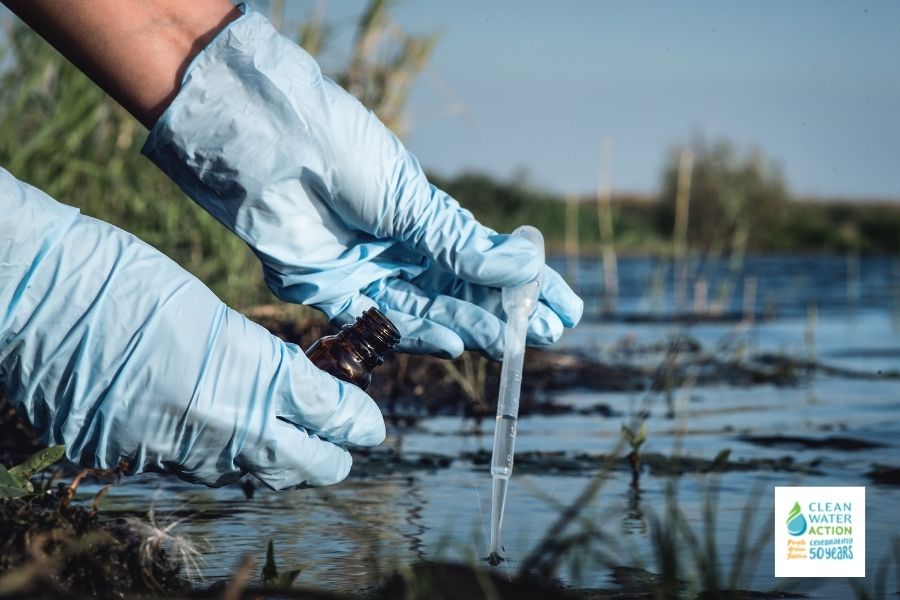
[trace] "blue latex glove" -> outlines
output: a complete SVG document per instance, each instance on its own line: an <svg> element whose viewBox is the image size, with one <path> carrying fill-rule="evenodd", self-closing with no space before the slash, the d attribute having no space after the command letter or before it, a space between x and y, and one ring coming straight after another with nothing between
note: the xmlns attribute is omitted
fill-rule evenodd
<svg viewBox="0 0 900 600"><path fill-rule="evenodd" d="M447 194L429 184L418 162L372 113L328 78L306 52L276 32L265 18L244 8L245 14L228 26L189 66L178 95L153 128L143 149L186 193L250 245L262 261L267 285L282 300L316 306L341 325L375 304L397 325L403 335L400 350L457 357L465 348L480 350L496 359L502 356L503 326L499 287L531 281L543 266L543 259L529 242L486 229ZM556 272L546 268L541 304L530 321L528 343L541 346L557 341L565 326L573 327L581 317L582 303Z"/></svg>
<svg viewBox="0 0 900 600"><path fill-rule="evenodd" d="M377 445L384 439L384 422L377 406L364 392L317 369L296 345L285 343L221 303L202 283L151 247L123 231L66 207L0 169L0 346L0 376L8 402L27 415L46 444L65 444L68 458L85 466L109 468L127 459L130 471L171 471L185 480L219 486L250 472L272 488L332 484L346 477L352 458L339 444Z"/></svg>

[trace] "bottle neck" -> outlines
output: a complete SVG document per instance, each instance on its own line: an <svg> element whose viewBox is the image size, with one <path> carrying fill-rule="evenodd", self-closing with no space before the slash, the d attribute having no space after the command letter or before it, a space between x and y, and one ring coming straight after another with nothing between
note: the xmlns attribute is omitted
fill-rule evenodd
<svg viewBox="0 0 900 600"><path fill-rule="evenodd" d="M385 354L399 342L401 337L395 326L377 309L371 308L363 313L353 324L345 325L339 335L348 341L360 357L363 363L367 369L372 369L382 364Z"/></svg>

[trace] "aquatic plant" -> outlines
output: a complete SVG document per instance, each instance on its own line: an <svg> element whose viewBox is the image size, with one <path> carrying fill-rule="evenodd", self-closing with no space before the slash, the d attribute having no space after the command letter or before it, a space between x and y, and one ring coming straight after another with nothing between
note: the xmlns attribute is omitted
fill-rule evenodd
<svg viewBox="0 0 900 600"><path fill-rule="evenodd" d="M303 568L300 568L279 573L275 562L274 553L274 543L270 539L267 546L266 559L260 577L264 589L268 590L283 591L291 588L294 582L301 572Z"/></svg>
<svg viewBox="0 0 900 600"><path fill-rule="evenodd" d="M8 498L25 496L29 494L33 494L35 490L30 478L58 461L65 454L65 446L57 445L39 451L20 464L8 469L0 463L0 498Z"/></svg>
<svg viewBox="0 0 900 600"><path fill-rule="evenodd" d="M639 484L640 474L640 451L647 438L647 428L645 419L637 417L631 425L621 424L621 431L628 445L631 449L628 455L628 459L631 466L632 484L636 486Z"/></svg>

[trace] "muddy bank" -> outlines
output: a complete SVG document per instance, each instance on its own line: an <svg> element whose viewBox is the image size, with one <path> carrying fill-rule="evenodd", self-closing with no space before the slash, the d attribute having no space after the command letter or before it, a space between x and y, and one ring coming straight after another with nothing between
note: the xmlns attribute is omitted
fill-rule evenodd
<svg viewBox="0 0 900 600"><path fill-rule="evenodd" d="M154 522L133 518L101 522L95 510L69 504L67 487L61 486L48 492L19 498L0 499L0 524L3 534L0 538L0 594L4 597L38 598L76 597L117 598L137 593L169 594L186 586L180 575L180 565L171 558L163 547L167 536Z"/></svg>
<svg viewBox="0 0 900 600"><path fill-rule="evenodd" d="M16 411L10 406L0 394L0 462L11 464L16 463L44 447L40 442L26 419L20 417Z"/></svg>
<svg viewBox="0 0 900 600"><path fill-rule="evenodd" d="M821 461L817 460L800 462L789 456L784 456L776 459L764 458L733 461L727 458L728 454L711 459L698 457L667 455L659 453L641 453L640 458L641 469L655 476L679 476L693 473L771 471L789 472L813 475L825 475L819 468ZM602 469L631 472L632 468L628 455L614 456L602 454L532 451L516 453L515 468L517 473L591 475ZM484 450L472 453L464 453L461 458L469 462L477 469L489 469L491 458L490 451Z"/></svg>
<svg viewBox="0 0 900 600"><path fill-rule="evenodd" d="M640 470L654 476L679 476L692 474L746 472L786 472L810 475L826 475L821 469L822 461L817 458L807 461L799 461L788 455L776 458L756 458L730 461L730 452L724 450L720 456L712 458L645 453L640 455ZM479 471L488 471L491 459L490 451L464 452L457 456L429 453L403 453L394 448L381 447L372 449L353 450L354 464L350 479L432 472L456 465L466 466ZM592 476L602 470L629 472L633 469L631 460L625 451L619 456L597 453L550 451L525 451L516 453L515 466L517 474Z"/></svg>
<svg viewBox="0 0 900 600"><path fill-rule="evenodd" d="M781 386L799 385L815 373L844 378L891 379L900 378L897 371L874 373L851 370L788 356L764 354L736 358L720 353L707 352L697 340L686 334L678 334L659 342L642 346L625 342L614 346L604 358L528 348L519 415L590 414L612 417L622 416L616 410L602 403L589 407L575 407L552 400L555 392L577 389L599 392L667 393L681 386L725 384L739 386L767 384ZM494 416L501 364L488 361L473 352L451 361L425 356L391 354L377 371L369 392L380 405L389 424L404 426L413 425L421 417L433 415L454 415L478 419ZM260 306L249 312L249 316L283 339L307 349L320 336L336 333L335 328L309 312L281 306ZM0 398L0 458L17 458L28 455L41 447L31 428Z"/></svg>
<svg viewBox="0 0 900 600"><path fill-rule="evenodd" d="M743 356L706 348L692 336L681 333L651 344L640 345L624 341L612 346L604 357L531 348L527 349L519 415L570 414L585 410L551 401L554 392L577 389L599 392L624 392L665 393L681 386L725 384L739 386L763 385L792 386L801 384L816 374L855 379L900 379L900 371L873 373L843 368L803 358L765 353ZM494 415L500 374L500 364L488 361L473 352L451 361L432 357L391 354L377 371L369 392L379 402L388 420L398 424L412 424L419 417L429 415L459 415L477 418ZM250 312L252 318L282 338L306 348L321 336L337 331L319 319L293 316L289 309L277 306L262 306ZM620 415L605 405L598 405L596 414Z"/></svg>
<svg viewBox="0 0 900 600"><path fill-rule="evenodd" d="M353 458L352 478L357 478L434 471L450 467L454 462L454 457L435 453L403 453L394 448L388 447L380 447L376 448L361 448L352 450Z"/></svg>
<svg viewBox="0 0 900 600"><path fill-rule="evenodd" d="M669 575L664 576L640 568L617 566L612 568L608 588L581 588L569 586L552 577L513 573L500 569L492 569L452 563L423 562L411 565L401 572L394 572L372 589L356 594L335 594L301 586L297 588L278 592L252 586L231 593L234 598L310 599L357 600L406 600L412 598L426 598L430 600L652 600L658 598L679 597L689 589L689 583ZM720 598L732 600L801 599L810 597L805 594L780 591L765 591L718 589L699 591L697 598L714 600ZM221 598L221 592L227 589L225 585L218 585L205 592L194 592L189 598Z"/></svg>
<svg viewBox="0 0 900 600"><path fill-rule="evenodd" d="M861 439L842 436L830 436L823 438L817 438L805 436L787 435L756 435L752 436L742 436L738 438L740 441L763 447L782 447L804 449L822 449L844 451L853 451L883 448L883 444L876 443Z"/></svg>
<svg viewBox="0 0 900 600"><path fill-rule="evenodd" d="M870 471L865 474L874 483L884 485L900 486L900 467L876 464L875 463Z"/></svg>

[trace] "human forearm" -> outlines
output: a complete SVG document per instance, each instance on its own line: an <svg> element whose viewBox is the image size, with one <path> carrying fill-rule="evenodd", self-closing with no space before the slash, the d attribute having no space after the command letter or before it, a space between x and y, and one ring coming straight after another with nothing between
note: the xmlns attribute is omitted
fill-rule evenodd
<svg viewBox="0 0 900 600"><path fill-rule="evenodd" d="M189 63L226 24L239 16L241 12L228 0L86 0L1 0L16 14L149 128L157 119L178 91L181 76Z"/></svg>
<svg viewBox="0 0 900 600"><path fill-rule="evenodd" d="M381 122L354 98L322 73L314 59L296 44L277 33L263 15L251 10L228 26L188 68L178 94L152 130L142 151L204 208L247 242L262 261L268 286L282 300L318 307L339 325L356 319L363 311L376 305L402 332L399 350L456 356L467 348L502 357L503 327L500 287L522 284L538 276L544 260L528 240L500 235L482 225L455 200L429 183L417 160ZM548 345L581 319L582 303L556 272L546 268L542 302L530 324L529 344Z"/></svg>

